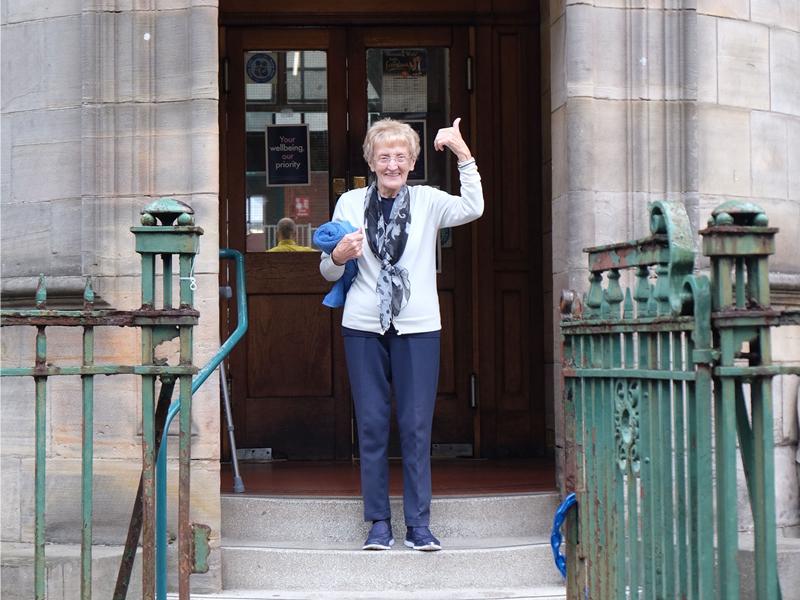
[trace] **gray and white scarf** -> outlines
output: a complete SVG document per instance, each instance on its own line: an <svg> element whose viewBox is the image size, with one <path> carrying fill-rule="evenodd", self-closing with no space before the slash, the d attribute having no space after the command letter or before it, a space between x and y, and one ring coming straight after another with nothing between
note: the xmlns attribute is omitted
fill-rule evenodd
<svg viewBox="0 0 800 600"><path fill-rule="evenodd" d="M367 238L371 251L381 263L381 269L378 276L376 290L381 327L383 331L388 330L393 319L407 303L411 293L407 269L397 266L405 248L408 237L408 227L411 222L410 208L409 204L410 196L407 185L402 187L394 200L388 224L385 222L376 185L374 183L367 188L365 203L365 218Z"/></svg>

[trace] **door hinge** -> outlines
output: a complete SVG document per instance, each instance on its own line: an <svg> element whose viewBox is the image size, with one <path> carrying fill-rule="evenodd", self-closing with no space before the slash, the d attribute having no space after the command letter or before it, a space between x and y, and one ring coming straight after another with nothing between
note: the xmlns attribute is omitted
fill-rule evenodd
<svg viewBox="0 0 800 600"><path fill-rule="evenodd" d="M478 402L478 390L477 373L470 373L470 387L469 394L470 408L474 409L477 408Z"/></svg>
<svg viewBox="0 0 800 600"><path fill-rule="evenodd" d="M225 57L221 59L220 78L220 83L222 90L223 94L230 94L229 65L229 59Z"/></svg>
<svg viewBox="0 0 800 600"><path fill-rule="evenodd" d="M473 57L467 55L465 63L465 75L466 89L469 93L473 91L474 84L474 80Z"/></svg>

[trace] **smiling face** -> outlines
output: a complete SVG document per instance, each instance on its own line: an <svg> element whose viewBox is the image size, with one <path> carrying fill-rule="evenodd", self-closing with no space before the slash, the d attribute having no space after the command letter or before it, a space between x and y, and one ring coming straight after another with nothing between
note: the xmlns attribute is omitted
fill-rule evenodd
<svg viewBox="0 0 800 600"><path fill-rule="evenodd" d="M391 142L389 143L379 143L375 145L369 167L376 173L378 191L381 196L387 198L396 196L400 189L406 182L409 172L415 167L411 159L411 153L406 143L398 142Z"/></svg>

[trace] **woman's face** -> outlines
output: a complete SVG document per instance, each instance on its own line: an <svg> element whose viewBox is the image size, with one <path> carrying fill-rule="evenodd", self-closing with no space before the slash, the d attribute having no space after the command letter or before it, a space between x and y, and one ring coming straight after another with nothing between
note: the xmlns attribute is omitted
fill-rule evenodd
<svg viewBox="0 0 800 600"><path fill-rule="evenodd" d="M409 173L414 167L409 149L405 143L399 142L380 143L374 147L370 168L376 173L378 191L382 197L394 197L406 182Z"/></svg>

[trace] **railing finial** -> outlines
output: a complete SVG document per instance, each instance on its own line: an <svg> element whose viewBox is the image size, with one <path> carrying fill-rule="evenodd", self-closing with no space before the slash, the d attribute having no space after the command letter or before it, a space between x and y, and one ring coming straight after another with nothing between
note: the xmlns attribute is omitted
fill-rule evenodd
<svg viewBox="0 0 800 600"><path fill-rule="evenodd" d="M43 273L40 273L37 287L35 296L36 308L39 309L44 309L46 304L47 294L45 277Z"/></svg>

